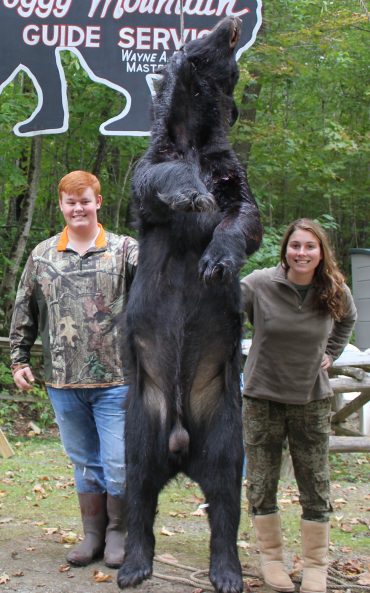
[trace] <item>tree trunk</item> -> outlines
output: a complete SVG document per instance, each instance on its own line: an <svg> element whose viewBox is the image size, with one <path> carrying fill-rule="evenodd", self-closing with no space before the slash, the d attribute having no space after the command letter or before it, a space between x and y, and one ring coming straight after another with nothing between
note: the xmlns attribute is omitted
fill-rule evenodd
<svg viewBox="0 0 370 593"><path fill-rule="evenodd" d="M24 254L31 227L39 183L41 164L41 154L42 136L37 136L32 139L30 161L28 176L28 185L29 189L22 201L18 230L12 245L8 258L10 261L6 268L0 290L0 300L3 304L3 322L4 328L8 328L13 310L15 296L16 292L17 276Z"/></svg>
<svg viewBox="0 0 370 593"><path fill-rule="evenodd" d="M258 73L254 72L251 79L244 89L241 103L239 111L239 122L248 126L252 126L255 122L257 110L257 103L262 87L258 80ZM246 139L249 135L242 133L243 141L238 141L234 143L234 148L244 166L247 168L250 156L252 145L250 141Z"/></svg>
<svg viewBox="0 0 370 593"><path fill-rule="evenodd" d="M114 229L117 234L119 232L120 220L120 216L122 203L125 193L126 186L131 172L134 159L134 156L132 156L127 167L124 177L123 183L120 192L118 200L115 214L115 218ZM127 220L125 220L125 225L127 224Z"/></svg>

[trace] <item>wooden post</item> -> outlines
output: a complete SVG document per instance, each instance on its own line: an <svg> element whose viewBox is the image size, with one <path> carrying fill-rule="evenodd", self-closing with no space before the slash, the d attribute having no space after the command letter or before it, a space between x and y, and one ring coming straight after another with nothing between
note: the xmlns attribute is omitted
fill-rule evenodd
<svg viewBox="0 0 370 593"><path fill-rule="evenodd" d="M330 436L330 452L341 452L345 453L354 452L370 452L370 438L368 437Z"/></svg>
<svg viewBox="0 0 370 593"><path fill-rule="evenodd" d="M5 435L1 429L0 430L0 453L2 457L7 458L8 458L14 455L14 452L9 443Z"/></svg>

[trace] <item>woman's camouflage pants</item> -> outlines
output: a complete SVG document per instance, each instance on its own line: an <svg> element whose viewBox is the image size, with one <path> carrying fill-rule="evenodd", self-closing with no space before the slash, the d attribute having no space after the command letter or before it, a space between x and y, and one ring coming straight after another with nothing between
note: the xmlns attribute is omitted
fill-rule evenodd
<svg viewBox="0 0 370 593"><path fill-rule="evenodd" d="M302 517L307 520L327 521L332 508L330 503L329 446L331 398L311 402L305 405L283 404L267 400L243 397L243 408L244 441L247 460L247 495L251 512L258 514L266 514L278 511L277 492L280 473L283 448L287 438L294 468L294 472L300 495L300 502L303 512Z"/></svg>

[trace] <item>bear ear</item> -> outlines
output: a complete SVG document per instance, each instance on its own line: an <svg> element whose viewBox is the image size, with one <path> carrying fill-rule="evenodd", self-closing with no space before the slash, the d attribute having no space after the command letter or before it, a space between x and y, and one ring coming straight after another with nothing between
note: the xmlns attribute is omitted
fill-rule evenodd
<svg viewBox="0 0 370 593"><path fill-rule="evenodd" d="M232 127L235 123L237 120L239 116L239 111L236 104L234 100L232 100L232 105L229 123L230 127Z"/></svg>

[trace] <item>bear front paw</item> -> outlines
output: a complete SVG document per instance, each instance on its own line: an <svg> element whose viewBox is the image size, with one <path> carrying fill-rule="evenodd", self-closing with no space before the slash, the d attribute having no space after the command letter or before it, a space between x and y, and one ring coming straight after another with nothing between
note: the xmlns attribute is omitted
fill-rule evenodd
<svg viewBox="0 0 370 593"><path fill-rule="evenodd" d="M171 195L160 193L158 195L159 199L166 204L167 204L170 209L185 212L193 212L214 211L218 208L214 197L211 193L201 194L195 190L190 190L188 191L184 191Z"/></svg>
<svg viewBox="0 0 370 593"><path fill-rule="evenodd" d="M225 257L219 258L212 258L204 255L199 262L199 275L206 285L216 282L229 282L234 277L235 271L235 266L233 260L230 258Z"/></svg>

